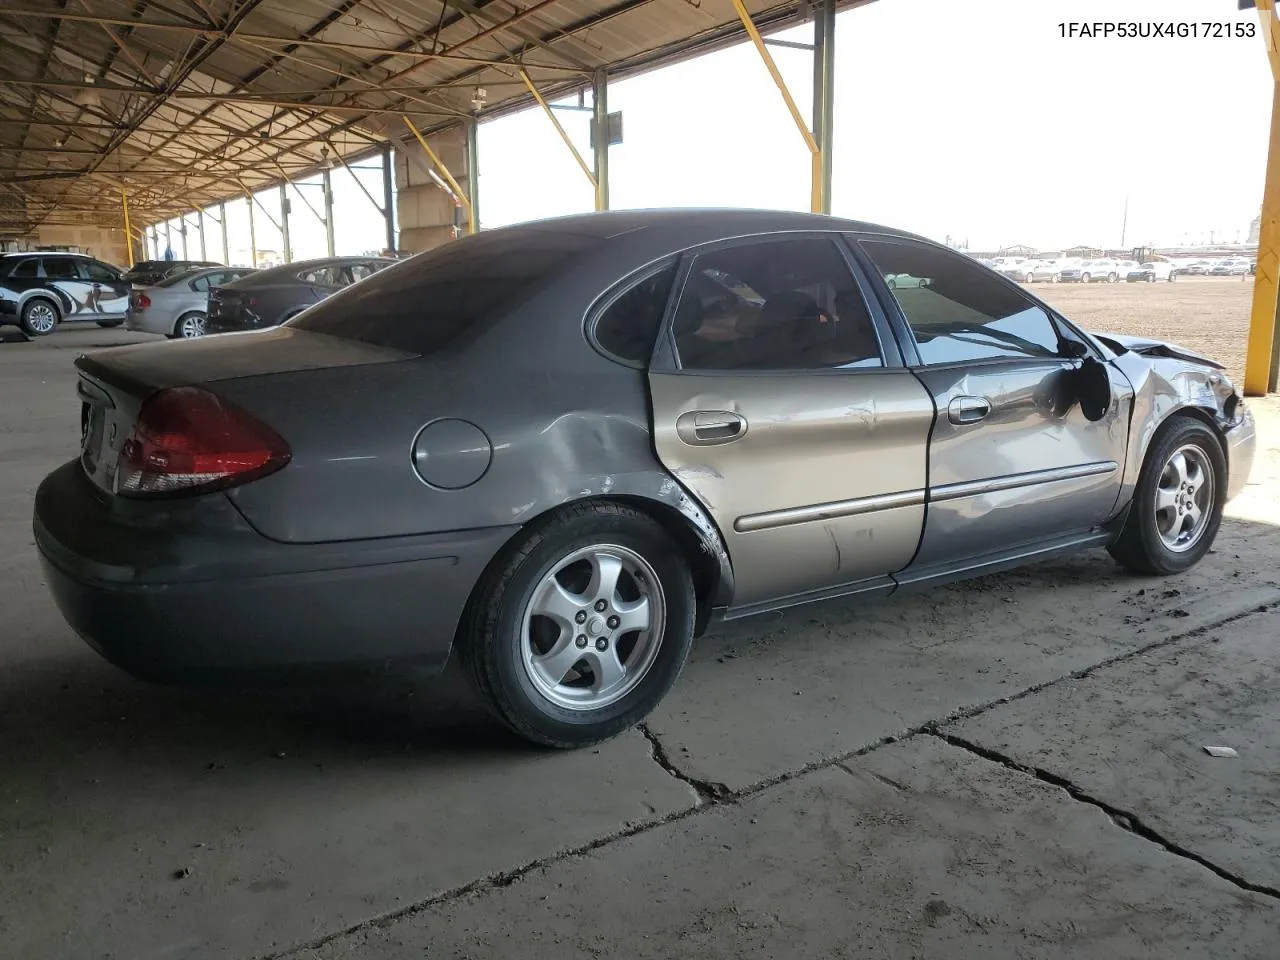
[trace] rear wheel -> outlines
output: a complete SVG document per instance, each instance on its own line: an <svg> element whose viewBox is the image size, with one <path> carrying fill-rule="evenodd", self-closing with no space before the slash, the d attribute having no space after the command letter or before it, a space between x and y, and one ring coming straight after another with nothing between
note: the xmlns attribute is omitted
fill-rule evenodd
<svg viewBox="0 0 1280 960"><path fill-rule="evenodd" d="M191 339L203 336L205 332L206 314L198 312L194 312L183 315L175 324L174 331L172 337L178 339Z"/></svg>
<svg viewBox="0 0 1280 960"><path fill-rule="evenodd" d="M1107 282L1114 283L1118 281L1118 273L1110 273L1107 277Z"/></svg>
<svg viewBox="0 0 1280 960"><path fill-rule="evenodd" d="M1208 426L1190 417L1175 418L1153 444L1140 475L1126 524L1109 551L1120 563L1142 574L1166 575L1184 571L1199 561L1211 546L1219 528L1226 495L1226 463L1218 438Z"/></svg>
<svg viewBox="0 0 1280 960"><path fill-rule="evenodd" d="M1086 284L1091 282L1091 276L1088 272L1081 275L1080 280L1081 282Z"/></svg>
<svg viewBox="0 0 1280 960"><path fill-rule="evenodd" d="M51 301L41 298L28 300L21 311L20 326L25 334L31 337L45 336L53 332L57 324L59 317L58 309Z"/></svg>
<svg viewBox="0 0 1280 960"><path fill-rule="evenodd" d="M696 602L689 564L661 526L641 512L613 502L573 505L537 524L486 573L472 599L459 644L476 688L507 725L529 741L560 748L578 747L612 737L644 718L669 690L680 672L692 641Z"/></svg>

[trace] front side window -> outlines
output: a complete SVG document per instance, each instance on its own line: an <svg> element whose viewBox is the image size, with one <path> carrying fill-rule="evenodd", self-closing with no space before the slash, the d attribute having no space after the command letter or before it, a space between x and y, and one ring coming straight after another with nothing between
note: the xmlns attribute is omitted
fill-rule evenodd
<svg viewBox="0 0 1280 960"><path fill-rule="evenodd" d="M676 267L673 263L635 283L619 296L601 313L594 326L594 337L602 349L621 360L639 366L645 365L651 356L668 298Z"/></svg>
<svg viewBox="0 0 1280 960"><path fill-rule="evenodd" d="M1046 311L1024 296L1020 290L959 255L924 244L905 240L863 240L860 244L885 278L914 335L922 362L931 365L1004 358L1051 358L1060 356L1060 340L1056 326Z"/></svg>
<svg viewBox="0 0 1280 960"><path fill-rule="evenodd" d="M43 260L44 272L46 277L50 279L61 280L78 279L78 272L76 264L72 259L63 257L55 258L50 257Z"/></svg>
<svg viewBox="0 0 1280 960"><path fill-rule="evenodd" d="M83 266L89 280L99 283L113 283L118 282L119 278L118 274L103 264L93 261L84 261Z"/></svg>
<svg viewBox="0 0 1280 960"><path fill-rule="evenodd" d="M883 367L879 343L866 303L835 242L827 237L771 240L718 249L695 257L672 322L681 368L700 370L811 370Z"/></svg>

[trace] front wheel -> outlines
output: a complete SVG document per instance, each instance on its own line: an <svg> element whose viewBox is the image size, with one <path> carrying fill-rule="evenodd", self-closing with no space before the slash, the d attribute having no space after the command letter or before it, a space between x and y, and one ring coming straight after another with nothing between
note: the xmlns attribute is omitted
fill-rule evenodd
<svg viewBox="0 0 1280 960"><path fill-rule="evenodd" d="M1080 282L1087 284L1091 282L1091 275L1087 273L1081 275Z"/></svg>
<svg viewBox="0 0 1280 960"><path fill-rule="evenodd" d="M1118 281L1118 274L1112 273L1107 276L1107 282L1114 283Z"/></svg>
<svg viewBox="0 0 1280 960"><path fill-rule="evenodd" d="M1167 278L1167 282L1172 283L1176 281L1176 274L1171 273Z"/></svg>
<svg viewBox="0 0 1280 960"><path fill-rule="evenodd" d="M459 644L474 684L499 717L518 734L536 743L559 748L580 747L612 737L646 717L676 681L692 642L696 601L689 564L662 527L643 512L612 502L570 506L535 525L487 571L472 598Z"/></svg>
<svg viewBox="0 0 1280 960"><path fill-rule="evenodd" d="M1124 528L1109 549L1114 559L1138 573L1164 575L1182 572L1196 564L1211 547L1220 525L1226 497L1227 475L1225 458L1217 437L1209 427L1195 419L1179 417L1156 440L1146 458Z"/></svg>

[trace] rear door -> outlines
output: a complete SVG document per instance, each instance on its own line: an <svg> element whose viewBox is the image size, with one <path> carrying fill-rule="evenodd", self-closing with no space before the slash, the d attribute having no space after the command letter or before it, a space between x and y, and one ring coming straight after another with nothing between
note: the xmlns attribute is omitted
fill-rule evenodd
<svg viewBox="0 0 1280 960"><path fill-rule="evenodd" d="M885 290L908 348L918 351L916 373L931 394L938 413L930 444L928 519L912 574L1018 547L1087 531L1111 517L1118 497L1127 437L1128 409L1132 393L1119 373L1106 366L1112 385L1112 401L1101 420L1089 421L1077 400L1076 374L1090 348L1084 338L1056 319L1017 286L972 263L967 257L931 244L899 238L863 238L860 247L883 276L906 272L923 279L921 286Z"/></svg>
<svg viewBox="0 0 1280 960"><path fill-rule="evenodd" d="M903 363L879 305L865 299L842 241L834 234L787 234L713 245L685 258L670 317L650 369L655 444L660 460L714 517L724 537L736 576L732 615L779 603L892 584L887 575L909 564L923 527L927 439L933 416L932 399Z"/></svg>

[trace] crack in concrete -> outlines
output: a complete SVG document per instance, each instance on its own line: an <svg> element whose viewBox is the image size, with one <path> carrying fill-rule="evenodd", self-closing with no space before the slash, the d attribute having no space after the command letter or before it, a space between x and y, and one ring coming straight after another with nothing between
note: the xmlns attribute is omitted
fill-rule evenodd
<svg viewBox="0 0 1280 960"><path fill-rule="evenodd" d="M651 757L667 774L689 786L695 793L699 804L715 803L731 796L732 792L725 784L696 778L680 770L672 760L658 737L644 721L636 725L637 730L643 735L650 745Z"/></svg>
<svg viewBox="0 0 1280 960"><path fill-rule="evenodd" d="M698 780L683 773L670 760L660 741L644 721L636 727L650 744L652 757L669 775L691 786L699 801L683 810L636 822L584 844L541 857L507 871L490 874L409 905L356 923L324 936L280 950L260 955L257 960L280 960L303 950L311 950L364 929L382 927L459 897L509 886L528 874L589 853L612 844L723 805L735 805L772 788L820 770L836 767L853 776L853 771L843 764L894 743L926 734L948 740L954 735L941 733L941 727L1017 701L1058 684L1088 677L1098 670L1201 635L1241 619L1280 608L1280 602L1263 603L1184 632L1174 634L1059 677L1027 687L1017 693L956 710L944 716L883 737L843 754L815 760L734 791L724 784ZM1243 889L1280 899L1280 890L1248 884L1188 851L1182 854ZM1120 816L1139 827L1132 815L1117 811L1111 818L1121 826ZM1149 838L1174 852L1154 831ZM1106 805L1083 797L1079 798L1107 811Z"/></svg>
<svg viewBox="0 0 1280 960"><path fill-rule="evenodd" d="M961 737L934 729L929 734L951 745L981 758L1063 790L1074 800L1094 807L1104 812L1113 823L1122 829L1159 846L1167 853L1195 863L1242 890L1280 900L1280 888L1255 883L1218 865L1201 855L1162 835L1133 812L1124 810L1088 793L1068 779L1038 766L1025 764L996 750L980 745Z"/></svg>

